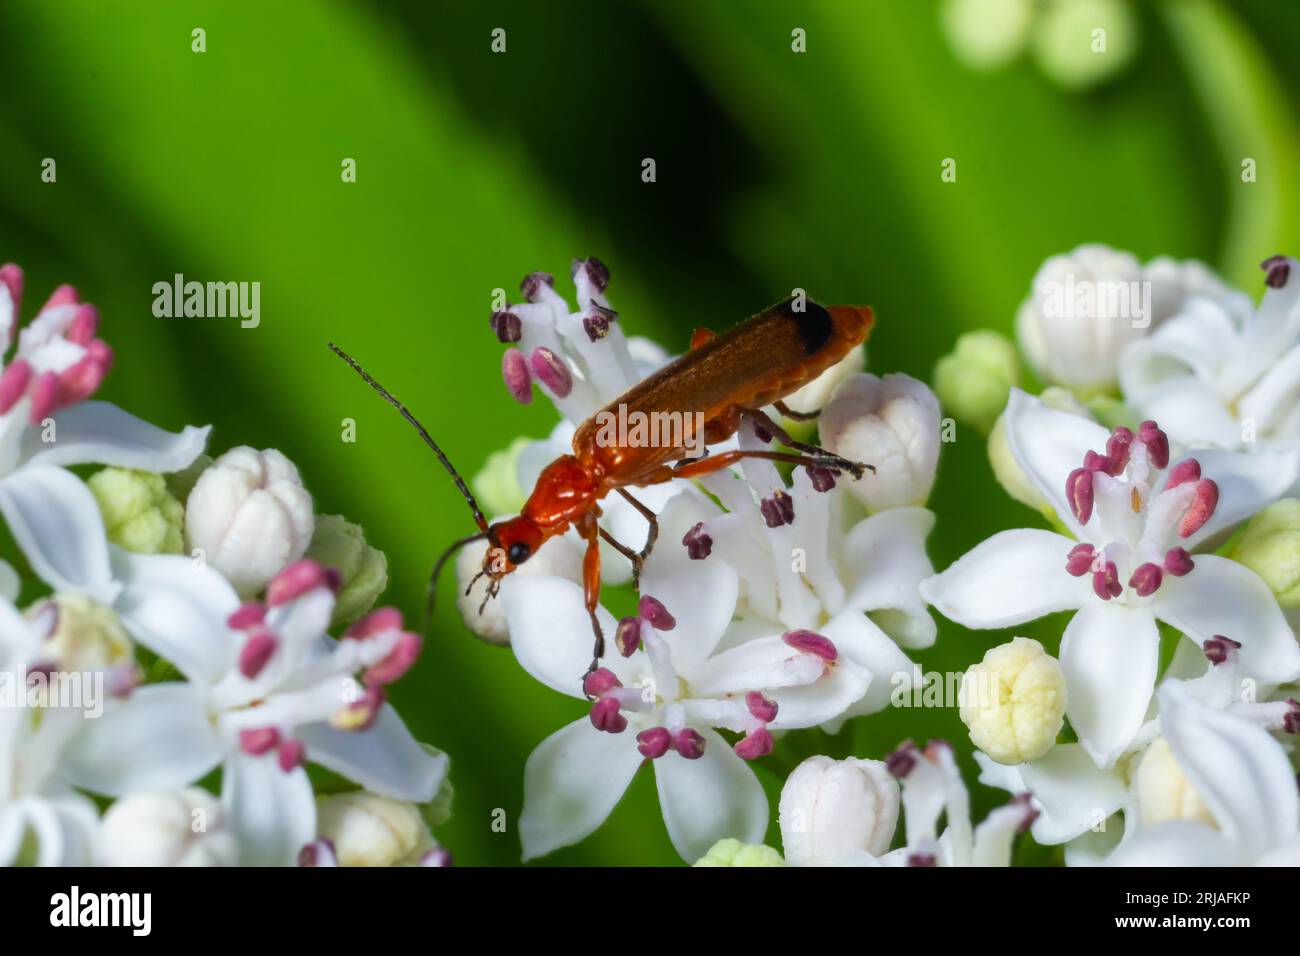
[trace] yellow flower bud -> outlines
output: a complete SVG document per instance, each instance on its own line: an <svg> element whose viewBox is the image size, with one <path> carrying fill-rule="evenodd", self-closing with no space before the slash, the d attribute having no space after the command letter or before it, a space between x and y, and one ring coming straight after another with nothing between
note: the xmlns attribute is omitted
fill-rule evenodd
<svg viewBox="0 0 1300 956"><path fill-rule="evenodd" d="M1140 811L1144 824L1151 825L1171 820L1190 820L1216 826L1214 817L1177 762L1165 738L1157 737L1143 754L1137 767L1135 782Z"/></svg>
<svg viewBox="0 0 1300 956"><path fill-rule="evenodd" d="M130 551L147 554L180 554L183 549L183 506L168 490L164 476L148 472L121 468L106 468L91 476L87 482L98 503L110 541Z"/></svg>
<svg viewBox="0 0 1300 956"><path fill-rule="evenodd" d="M58 663L60 668L72 672L86 672L106 670L133 661L134 646L114 611L81 594L60 593L46 599L55 603L58 612L55 630L46 640L42 650L43 655ZM27 613L34 613L46 602L42 601Z"/></svg>
<svg viewBox="0 0 1300 956"><path fill-rule="evenodd" d="M719 841L712 846L706 855L692 865L699 867L779 867L785 865L780 853L774 849L764 845L746 844L733 838L726 838Z"/></svg>
<svg viewBox="0 0 1300 956"><path fill-rule="evenodd" d="M1300 499L1289 498L1277 501L1253 517L1231 552L1230 556L1255 572L1266 582L1283 608L1300 608Z"/></svg>
<svg viewBox="0 0 1300 956"><path fill-rule="evenodd" d="M969 729L972 742L996 762L1011 765L1031 761L1043 755L1052 747L1063 725L1067 699L1065 678L1059 662L1048 654L1036 640L1017 636L1012 641L989 650L981 662L974 665L964 675L960 695L960 717Z"/></svg>
<svg viewBox="0 0 1300 956"><path fill-rule="evenodd" d="M362 791L317 797L318 834L333 841L339 866L394 866L415 865L423 854L435 845L418 807Z"/></svg>

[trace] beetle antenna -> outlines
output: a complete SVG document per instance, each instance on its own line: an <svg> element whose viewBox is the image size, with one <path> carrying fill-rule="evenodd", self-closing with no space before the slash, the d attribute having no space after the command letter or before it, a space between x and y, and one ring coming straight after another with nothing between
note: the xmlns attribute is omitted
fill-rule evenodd
<svg viewBox="0 0 1300 956"><path fill-rule="evenodd" d="M438 559L430 575L423 621L423 630L427 633L431 622L435 605L437 590L437 583L444 566L450 558L464 546L487 537L487 532L479 532L453 542Z"/></svg>
<svg viewBox="0 0 1300 956"><path fill-rule="evenodd" d="M431 448L453 479L456 485L472 510L475 522L484 536L488 530L488 524L468 486L439 446L425 428L405 406L370 375L350 356L331 341L328 347L342 359L369 385L386 401L395 408L414 428L427 445Z"/></svg>

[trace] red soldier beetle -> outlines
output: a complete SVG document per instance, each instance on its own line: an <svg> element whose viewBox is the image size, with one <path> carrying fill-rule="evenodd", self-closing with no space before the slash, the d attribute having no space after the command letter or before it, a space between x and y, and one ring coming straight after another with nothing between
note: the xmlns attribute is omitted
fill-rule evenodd
<svg viewBox="0 0 1300 956"><path fill-rule="evenodd" d="M584 598L595 636L592 671L604 653L604 637L596 614L600 593L600 542L602 538L632 562L638 584L641 566L655 545L658 529L656 515L627 490L681 478L698 478L732 466L745 459L762 459L822 470L823 478L847 471L857 480L873 466L849 461L818 447L794 440L761 409L773 404L782 415L799 421L815 418L819 412L796 413L782 400L819 376L865 339L874 322L871 308L851 306L824 307L804 298L791 298L779 303L719 335L701 327L693 335L690 350L621 395L603 412L677 412L685 422L703 422L703 444L716 444L734 435L745 418L792 451L738 450L688 459L683 448L698 436L689 433L681 446L602 444L596 440L598 414L576 429L572 454L562 456L543 469L519 516L488 524L468 486L435 441L409 410L334 343L329 346L415 428L446 469L469 505L479 532L454 542L438 560L430 577L426 624L433 607L437 579L444 564L461 547L484 538L489 542L482 569L469 585L486 576L489 580L484 603L497 595L501 580L536 553L549 539L574 528L587 544L583 565ZM647 520L649 529L644 547L638 552L616 540L598 524L600 500L613 491L621 495Z"/></svg>

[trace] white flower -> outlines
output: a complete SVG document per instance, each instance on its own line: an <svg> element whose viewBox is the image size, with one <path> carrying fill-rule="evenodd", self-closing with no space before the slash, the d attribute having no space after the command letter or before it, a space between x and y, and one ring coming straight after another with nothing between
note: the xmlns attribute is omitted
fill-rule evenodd
<svg viewBox="0 0 1300 956"><path fill-rule="evenodd" d="M88 864L97 821L94 804L62 783L59 770L68 742L82 724L82 713L64 708L37 708L26 706L28 671L39 662L42 644L54 625L54 615L48 612L26 620L8 600L0 600L0 692L6 699L0 703L0 866L10 866L22 859L28 840L34 841L35 855L31 862L43 866L71 866Z"/></svg>
<svg viewBox="0 0 1300 956"><path fill-rule="evenodd" d="M1200 452L1195 459L1171 460L1166 437L1151 421L1136 434L1121 428L1110 434L1089 420L1052 409L1016 389L1006 410L1008 439L1017 460L1075 538L1041 530L1003 531L921 586L922 593L949 618L972 628L1002 628L1065 609L1077 611L1063 635L1059 659L1067 677L1069 719L1085 749L1101 767L1113 765L1140 729L1155 683L1159 643L1156 621L1161 619L1199 641L1224 633L1242 642L1243 669L1264 684L1276 685L1300 676L1300 647L1264 581L1243 566L1212 554L1191 555L1190 550L1254 513L1289 488L1300 469L1300 454Z"/></svg>
<svg viewBox="0 0 1300 956"><path fill-rule="evenodd" d="M80 787L114 796L145 788L172 788L187 784L222 767L222 803L239 840L242 864L290 865L315 834L316 817L312 789L301 763L309 759L382 795L420 803L432 797L444 775L446 760L426 754L383 698L383 688L407 670L419 649L418 636L402 630L399 613L383 608L360 619L338 643L326 637L337 581L315 561L300 561L271 581L266 604L241 604L228 583L210 568L181 557L116 554L126 568L120 617L140 642L175 665L188 682L145 685L89 725L68 750L66 773ZM364 670L362 683L351 675Z"/></svg>
<svg viewBox="0 0 1300 956"><path fill-rule="evenodd" d="M1125 400L1143 414L1160 420L1174 439L1191 444L1207 444L1225 448L1300 447L1300 262L1279 256L1266 260L1267 287L1257 311L1213 298L1195 298L1184 303L1178 314L1145 339L1127 348L1120 362L1120 378Z"/></svg>
<svg viewBox="0 0 1300 956"><path fill-rule="evenodd" d="M764 756L771 748L773 730L812 726L834 718L864 694L872 675L838 653L837 645L825 635L802 631L756 635L729 649L719 647L737 606L737 572L719 561L686 570L681 561L651 561L642 577L643 592L663 599L642 597L639 616L617 622L598 608L603 632L613 639L602 668L583 678L591 653L592 634L580 587L568 580L542 577L520 579L503 597L515 655L528 672L557 691L593 701L591 713L552 735L535 749L525 768L525 807L520 826L525 859L536 857L584 838L605 820L646 758L653 763L664 818L675 847L688 862L701 858L718 839L733 837L747 843L760 843L767 824L767 799L745 760ZM712 728L722 728L745 736L732 747Z"/></svg>
<svg viewBox="0 0 1300 956"><path fill-rule="evenodd" d="M1141 830L1126 839L1105 862L1113 866L1238 866L1247 865L1300 866L1300 798L1297 794L1296 777L1285 749L1255 720L1202 702L1181 682L1169 681L1160 690L1161 727L1171 752L1212 819L1212 824L1198 819L1169 820Z"/></svg>
<svg viewBox="0 0 1300 956"><path fill-rule="evenodd" d="M875 470L860 480L847 482L846 488L872 512L910 505L924 506L934 482L940 446L940 412L938 400L924 383L903 374L890 374L882 378L861 372L848 378L840 385L819 419L820 435L826 449L849 460L873 464Z"/></svg>
<svg viewBox="0 0 1300 956"><path fill-rule="evenodd" d="M836 761L824 756L815 756L804 761L788 777L780 796L780 825L786 862L791 865L821 866L853 862L860 853L880 858L888 851L898 820L900 804L899 786L883 762L852 758Z"/></svg>
<svg viewBox="0 0 1300 956"><path fill-rule="evenodd" d="M178 434L167 433L107 403L85 400L94 392L111 364L111 350L97 336L98 310L80 301L74 289L62 285L17 338L17 348L6 365L2 353L13 340L23 275L14 265L0 266L0 513L35 571L54 588L64 590L71 581L92 581L107 587L111 575L100 551L87 552L80 546L85 529L103 525L94 496L65 466L94 463L166 473L186 468L202 450L209 430L188 427ZM111 601L112 594L100 593L98 598Z"/></svg>
<svg viewBox="0 0 1300 956"><path fill-rule="evenodd" d="M238 841L230 829L224 808L215 796L196 786L173 790L151 790L130 794L114 803L101 819L95 847L95 862L102 866L235 866L238 861Z"/></svg>
<svg viewBox="0 0 1300 956"><path fill-rule="evenodd" d="M511 641L502 600L487 600L489 580L480 574L489 543L485 540L462 547L456 558L457 591L456 606L466 627L477 636L491 644L506 645ZM576 583L581 580L584 546L572 535L566 534L549 539L531 558L498 584L498 594L503 595L511 589L515 581L534 576L561 577Z"/></svg>
<svg viewBox="0 0 1300 956"><path fill-rule="evenodd" d="M201 550L203 558L227 578L242 597L258 594L275 575L304 554L312 538L314 519L311 497L303 487L297 469L284 455L273 449L259 451L242 445L225 453L202 473L187 499L185 517L187 548Z"/></svg>
<svg viewBox="0 0 1300 956"><path fill-rule="evenodd" d="M1039 376L1047 382L1085 391L1109 389L1115 384L1120 356L1128 345L1138 341L1180 309L1189 296L1203 296L1236 308L1241 300L1199 263L1181 264L1161 258L1143 268L1133 255L1094 243L1047 259L1034 277L1031 295L1020 307L1015 325L1021 348Z"/></svg>

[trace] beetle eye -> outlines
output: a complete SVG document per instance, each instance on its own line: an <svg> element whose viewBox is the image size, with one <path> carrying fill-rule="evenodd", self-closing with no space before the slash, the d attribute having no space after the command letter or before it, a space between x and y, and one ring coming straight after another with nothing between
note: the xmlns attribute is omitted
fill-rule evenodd
<svg viewBox="0 0 1300 956"><path fill-rule="evenodd" d="M531 550L528 544L524 542L514 542L509 546L508 553L509 560L512 564L517 565L524 563L531 555Z"/></svg>

